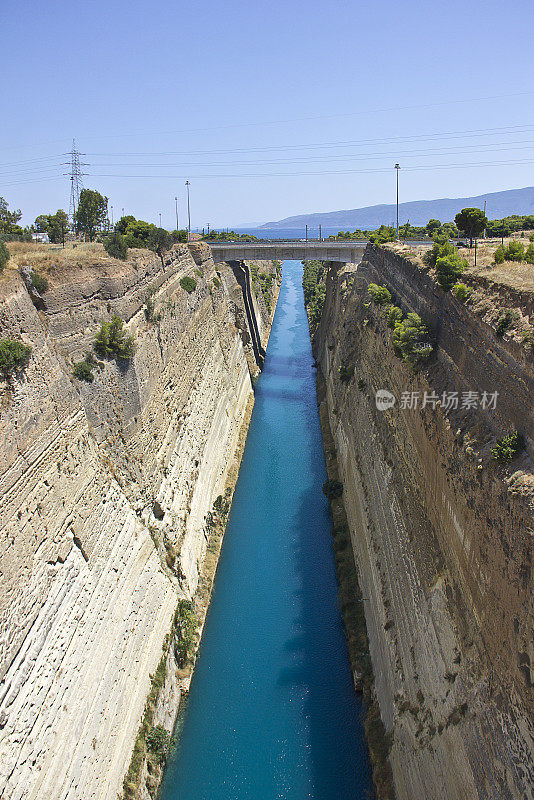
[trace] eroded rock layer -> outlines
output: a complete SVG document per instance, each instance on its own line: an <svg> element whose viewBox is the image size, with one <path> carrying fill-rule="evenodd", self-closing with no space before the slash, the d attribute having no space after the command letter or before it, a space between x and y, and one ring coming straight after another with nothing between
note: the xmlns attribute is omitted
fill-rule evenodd
<svg viewBox="0 0 534 800"><path fill-rule="evenodd" d="M1 386L0 541L0 795L7 800L23 798L115 798L120 791L154 671L179 598L194 594L206 546L205 518L216 497L223 492L252 399L250 371L256 369L242 291L229 265L214 265L206 245L175 246L163 261L143 250L126 263L105 258L81 259L66 270L50 269L48 290L37 303L17 271L8 268L0 278L0 336L21 339L34 349L26 370ZM104 359L93 369L93 383L74 380L71 367L91 349L99 325L118 313L136 339L136 352L130 361ZM269 334L271 315L255 304L264 340ZM186 276L195 279L196 289L188 292L180 282Z"/></svg>
<svg viewBox="0 0 534 800"><path fill-rule="evenodd" d="M532 470L534 371L532 355L503 339L465 304L441 290L422 265L386 247L368 246L362 265L329 266L325 307L313 347L326 381L326 404L337 453L343 494L364 603L377 696L386 730L392 733L390 757L398 800L521 800L534 797L533 724L533 636L532 557L534 482ZM416 311L429 326L434 337L435 354L424 370L417 372L394 354L391 329L366 290L370 282L388 287L404 314ZM490 454L496 438L517 428L525 437L527 449L509 466L498 465ZM424 391L441 398L444 392L459 391L460 408L447 411L432 402L421 408ZM374 397L378 389L388 390L398 400L394 406L379 411ZM496 409L480 407L482 392L498 393ZM418 408L400 407L404 393L419 393ZM477 392L478 407L462 408L463 392Z"/></svg>

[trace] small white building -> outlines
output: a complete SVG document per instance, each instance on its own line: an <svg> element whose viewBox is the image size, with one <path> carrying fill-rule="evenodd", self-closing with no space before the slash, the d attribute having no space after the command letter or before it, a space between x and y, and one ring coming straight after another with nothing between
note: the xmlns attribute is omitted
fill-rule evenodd
<svg viewBox="0 0 534 800"><path fill-rule="evenodd" d="M45 232L39 232L37 233L33 233L32 236L33 241L44 243L49 243L49 237L47 233Z"/></svg>

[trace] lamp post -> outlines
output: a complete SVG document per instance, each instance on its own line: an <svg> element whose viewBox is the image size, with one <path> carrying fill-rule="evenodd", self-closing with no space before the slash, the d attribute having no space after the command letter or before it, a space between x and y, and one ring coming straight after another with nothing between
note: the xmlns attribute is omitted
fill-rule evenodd
<svg viewBox="0 0 534 800"><path fill-rule="evenodd" d="M178 199L176 195L175 197L175 203L176 223L176 230L179 230L178 215Z"/></svg>
<svg viewBox="0 0 534 800"><path fill-rule="evenodd" d="M162 227L161 218L162 216L160 211L159 214L159 225L160 229Z"/></svg>
<svg viewBox="0 0 534 800"><path fill-rule="evenodd" d="M191 241L191 227L190 206L190 189L189 191L190 183L188 179L186 182L187 194L188 216L188 241Z"/></svg>
<svg viewBox="0 0 534 800"><path fill-rule="evenodd" d="M395 163L396 177L396 220L397 242L399 239L399 173L400 167L399 163Z"/></svg>

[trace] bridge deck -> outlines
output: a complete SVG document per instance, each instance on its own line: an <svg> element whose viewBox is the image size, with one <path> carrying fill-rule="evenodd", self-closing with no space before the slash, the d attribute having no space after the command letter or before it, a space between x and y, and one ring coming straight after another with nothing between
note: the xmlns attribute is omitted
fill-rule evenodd
<svg viewBox="0 0 534 800"><path fill-rule="evenodd" d="M216 242L210 243L214 262L252 260L299 260L312 259L351 263L357 263L361 260L367 241L357 242L322 242L312 240L305 242L292 242L274 241L267 243L240 243Z"/></svg>

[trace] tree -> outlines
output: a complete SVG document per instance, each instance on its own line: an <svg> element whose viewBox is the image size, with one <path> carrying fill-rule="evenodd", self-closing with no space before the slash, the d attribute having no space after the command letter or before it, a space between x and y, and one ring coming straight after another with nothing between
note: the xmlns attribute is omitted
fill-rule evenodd
<svg viewBox="0 0 534 800"><path fill-rule="evenodd" d="M121 217L116 226L117 232L123 235L125 234L127 229L129 225L136 222L136 218L132 215L127 215L122 217Z"/></svg>
<svg viewBox="0 0 534 800"><path fill-rule="evenodd" d="M17 224L21 218L22 214L20 210L13 211L9 212L7 201L2 197L0 197L0 234L12 234L14 233L19 235L23 233L23 230Z"/></svg>
<svg viewBox="0 0 534 800"><path fill-rule="evenodd" d="M95 340L94 347L96 353L102 357L107 357L112 356L125 359L129 359L133 356L135 348L133 337L132 335L127 336L124 330L124 324L121 318L117 315L113 315L111 322L103 322Z"/></svg>
<svg viewBox="0 0 534 800"><path fill-rule="evenodd" d="M455 217L455 222L459 230L463 232L466 236L470 238L470 245L472 248L473 238L481 235L488 224L487 218L483 212L479 208L463 208Z"/></svg>
<svg viewBox="0 0 534 800"><path fill-rule="evenodd" d="M90 241L94 240L96 233L103 225L107 217L107 210L108 198L101 195L98 191L89 189L83 189L80 194L80 201L75 216L75 221L76 229L85 235Z"/></svg>
<svg viewBox="0 0 534 800"><path fill-rule="evenodd" d="M171 249L174 243L171 235L164 229L155 227L150 232L148 239L148 247L159 255L163 265L163 257L166 252Z"/></svg>
<svg viewBox="0 0 534 800"><path fill-rule="evenodd" d="M35 231L38 233L48 233L48 230L50 215L45 214L41 214L36 217L34 224Z"/></svg>
<svg viewBox="0 0 534 800"><path fill-rule="evenodd" d="M60 209L54 215L49 215L48 232L50 242L55 243L62 243L66 232L68 228L68 216L66 212Z"/></svg>
<svg viewBox="0 0 534 800"><path fill-rule="evenodd" d="M426 232L432 239L437 232L438 232L441 227L441 222L436 219L430 219L426 226Z"/></svg>

